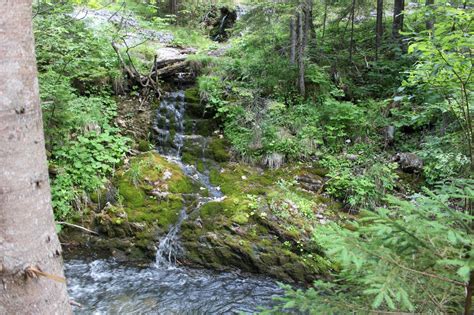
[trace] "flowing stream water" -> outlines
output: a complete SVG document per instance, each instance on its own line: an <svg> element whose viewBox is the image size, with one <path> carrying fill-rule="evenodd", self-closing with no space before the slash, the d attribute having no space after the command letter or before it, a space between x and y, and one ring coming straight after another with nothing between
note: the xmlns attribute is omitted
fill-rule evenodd
<svg viewBox="0 0 474 315"><path fill-rule="evenodd" d="M71 298L83 306L75 311L78 314L233 314L257 312L261 307L268 308L274 304L273 297L283 295L282 291L274 280L265 277L235 272L220 272L179 266L177 262L183 250L180 244L180 227L191 211L199 211L199 207L207 202L225 198L218 187L211 184L206 170L198 172L195 166L184 164L181 160L182 151L186 138L199 138L194 135L185 135L185 116L186 104L183 91L171 93L163 99L158 110L154 130L157 136L157 150L171 161L179 165L185 174L198 182L209 194L205 197L198 195L184 196L185 205L181 211L178 221L158 243L155 263L145 267L116 262L112 259L106 260L82 260L72 259L65 262L66 275L68 279L68 288ZM204 152L207 140L201 137ZM198 205L190 210L188 204ZM186 199L194 199L192 203L186 201Z"/></svg>

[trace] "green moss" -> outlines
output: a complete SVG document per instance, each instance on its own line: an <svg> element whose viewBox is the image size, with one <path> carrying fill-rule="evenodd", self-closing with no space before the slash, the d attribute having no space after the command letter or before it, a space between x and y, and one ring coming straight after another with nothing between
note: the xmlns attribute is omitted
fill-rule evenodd
<svg viewBox="0 0 474 315"><path fill-rule="evenodd" d="M189 103L200 103L200 99L199 90L197 87L193 87L188 89L185 91L185 101Z"/></svg>
<svg viewBox="0 0 474 315"><path fill-rule="evenodd" d="M205 171L205 166L204 161L200 159L200 160L197 161L196 166L197 170L202 173Z"/></svg>
<svg viewBox="0 0 474 315"><path fill-rule="evenodd" d="M230 219L234 222L238 224L244 224L248 223L249 219L249 214L245 213L237 213Z"/></svg>
<svg viewBox="0 0 474 315"><path fill-rule="evenodd" d="M118 184L118 189L119 193L123 198L124 205L129 208L137 208L143 206L145 201L145 195L143 191L135 186L129 182L128 178L124 176L120 180Z"/></svg>
<svg viewBox="0 0 474 315"><path fill-rule="evenodd" d="M209 202L201 207L200 212L201 216L205 219L215 216L224 212L224 207L222 203L220 202Z"/></svg>
<svg viewBox="0 0 474 315"><path fill-rule="evenodd" d="M145 140L141 140L138 142L137 149L141 152L146 152L150 150L151 144L149 141Z"/></svg>
<svg viewBox="0 0 474 315"><path fill-rule="evenodd" d="M184 153L183 151L182 157L181 159L183 163L191 165L195 165L197 158L196 156L189 152L185 151Z"/></svg>
<svg viewBox="0 0 474 315"><path fill-rule="evenodd" d="M215 138L210 141L208 148L208 156L218 162L225 162L229 160L230 160L229 148L229 144L227 142L224 138L220 139L221 138Z"/></svg>

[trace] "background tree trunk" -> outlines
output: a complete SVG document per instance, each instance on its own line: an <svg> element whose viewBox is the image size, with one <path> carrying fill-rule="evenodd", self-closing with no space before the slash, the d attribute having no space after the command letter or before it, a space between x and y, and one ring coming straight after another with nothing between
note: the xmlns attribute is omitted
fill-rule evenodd
<svg viewBox="0 0 474 315"><path fill-rule="evenodd" d="M403 30L404 17L402 13L404 9L404 0L394 0L393 22L392 31L392 35L394 39L398 40L400 37L400 31Z"/></svg>
<svg viewBox="0 0 474 315"><path fill-rule="evenodd" d="M296 19L292 18L290 20L290 36L291 40L290 47L290 62L291 64L295 64L296 62L296 50L297 34L295 22L295 20Z"/></svg>
<svg viewBox="0 0 474 315"><path fill-rule="evenodd" d="M383 22L383 0L377 0L377 5L376 26L376 60L378 60L378 55L382 39L384 29Z"/></svg>
<svg viewBox="0 0 474 315"><path fill-rule="evenodd" d="M327 18L328 4L329 0L325 0L324 3L324 8L323 25L322 36L321 40L321 44L325 43L324 42L325 34L326 30Z"/></svg>
<svg viewBox="0 0 474 315"><path fill-rule="evenodd" d="M426 22L426 27L427 29L432 30L434 27L434 22L433 18L429 18ZM434 0L426 0L425 5L428 6L432 6L434 4Z"/></svg>
<svg viewBox="0 0 474 315"><path fill-rule="evenodd" d="M297 54L298 56L298 67L299 71L298 78L298 85L301 96L305 97L305 74L304 57L305 45L304 47L305 42L304 29L304 15L301 10L298 14L298 21L297 25L298 35L298 46L297 44L298 50Z"/></svg>
<svg viewBox="0 0 474 315"><path fill-rule="evenodd" d="M169 6L170 10L170 14L175 15L177 15L178 12L177 7L177 0L170 0Z"/></svg>
<svg viewBox="0 0 474 315"><path fill-rule="evenodd" d="M349 57L349 61L352 62L354 46L354 26L355 14L355 10L356 0L352 0L351 13L351 31L350 40Z"/></svg>
<svg viewBox="0 0 474 315"><path fill-rule="evenodd" d="M71 314L65 283L59 281L63 276L63 270L60 244L56 234L52 210L41 112L39 99L31 15L31 0L0 0L2 10L0 14L0 193L0 280L0 314Z"/></svg>

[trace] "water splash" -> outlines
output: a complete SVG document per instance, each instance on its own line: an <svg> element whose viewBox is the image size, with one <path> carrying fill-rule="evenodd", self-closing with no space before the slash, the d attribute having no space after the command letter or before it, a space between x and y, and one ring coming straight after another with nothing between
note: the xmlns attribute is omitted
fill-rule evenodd
<svg viewBox="0 0 474 315"><path fill-rule="evenodd" d="M179 218L176 224L171 227L167 235L160 240L157 251L155 261L155 266L158 268L174 268L176 265L179 256L182 254L183 250L180 244L179 239L179 234L182 223L187 216L185 207L181 210Z"/></svg>

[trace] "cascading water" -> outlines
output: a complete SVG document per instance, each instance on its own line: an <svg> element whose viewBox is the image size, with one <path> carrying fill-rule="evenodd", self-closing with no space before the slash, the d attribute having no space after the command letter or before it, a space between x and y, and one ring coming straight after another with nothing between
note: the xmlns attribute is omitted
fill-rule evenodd
<svg viewBox="0 0 474 315"><path fill-rule="evenodd" d="M260 307L270 307L274 305L273 296L282 296L283 290L271 279L254 275L247 275L234 272L215 272L210 270L194 269L178 265L179 259L183 252L179 238L182 223L192 211L199 211L200 205L225 198L218 188L213 186L210 182L207 169L197 171L196 166L182 163L181 156L186 146L186 139L194 139L202 145L202 162L210 162L205 159L206 138L193 135L196 129L195 122L191 122L190 135L186 135L185 109L186 105L183 91L172 92L162 101L158 111L154 128L159 152L181 167L186 175L194 179L209 193L205 196L195 195L183 195L184 205L177 222L159 242L155 265L142 267L120 263L113 260L105 260L69 259L65 264L69 295L84 307L75 310L75 314L236 314L257 312Z"/></svg>
<svg viewBox="0 0 474 315"><path fill-rule="evenodd" d="M171 227L167 235L160 240L157 251L155 261L155 266L158 268L172 268L176 265L177 261L177 257L179 257L182 252L182 249L179 243L179 236L180 228L182 223L186 217L186 208L182 208L178 221L175 225Z"/></svg>
<svg viewBox="0 0 474 315"><path fill-rule="evenodd" d="M199 195L191 196L198 200L196 209L189 209L185 206L181 211L178 221L171 227L166 236L161 238L157 247L155 266L159 268L171 268L175 267L177 261L183 250L179 243L179 234L182 223L187 217L187 213L195 210L207 202L223 198L223 195L218 188L211 184L206 169L204 173L198 172L194 165L188 165L182 162L181 156L185 138L196 138L195 134L185 135L185 116L186 104L184 95L184 91L176 91L168 94L162 101L158 110L156 120L154 127L157 137L157 150L166 156L168 160L178 164L186 175L192 178L196 181L209 192L210 197L203 197ZM206 138L202 137L201 141L202 149L202 154L201 159L205 161L205 150L207 143ZM192 121L191 131L195 132L195 121Z"/></svg>
<svg viewBox="0 0 474 315"><path fill-rule="evenodd" d="M158 151L162 154L177 157L181 156L181 152L184 142L184 117L185 109L184 92L181 91L171 93L161 101L160 106L158 110L155 124L153 128L157 136Z"/></svg>

